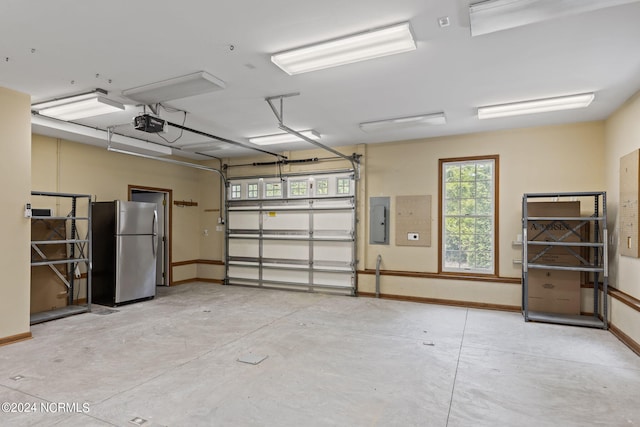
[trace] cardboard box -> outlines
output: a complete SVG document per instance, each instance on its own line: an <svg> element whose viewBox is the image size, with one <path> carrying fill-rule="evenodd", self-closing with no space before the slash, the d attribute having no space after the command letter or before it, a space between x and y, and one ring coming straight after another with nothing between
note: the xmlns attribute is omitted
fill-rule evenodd
<svg viewBox="0 0 640 427"><path fill-rule="evenodd" d="M63 277L67 277L67 264L50 265L31 267L31 299L30 310L31 314L55 309L67 306L67 287L51 268L59 270ZM66 238L66 224L64 220L33 220L31 228L31 241L61 240ZM52 260L67 258L67 244L49 244L39 245L38 249L44 253L47 259ZM31 259L36 262L43 259L32 247L31 252Z"/></svg>
<svg viewBox="0 0 640 427"><path fill-rule="evenodd" d="M580 272L569 271L543 270L528 270L528 307L530 311L579 315L581 311L581 276Z"/></svg>
<svg viewBox="0 0 640 427"><path fill-rule="evenodd" d="M565 243L583 241L588 234L588 222L581 226L582 221L578 220L574 221L528 221L527 230L529 241L556 241L569 232L569 235L560 241ZM566 247L551 247L535 245L528 245L528 260L537 264L558 265L576 266L581 265L580 260L573 255ZM568 202L528 202L527 209L527 217L580 217L580 201L570 201ZM583 248L571 247L571 249L579 254L584 254ZM575 229L578 234L569 231Z"/></svg>
<svg viewBox="0 0 640 427"><path fill-rule="evenodd" d="M49 266L37 266L31 268L31 294L30 313L32 314L51 310L67 306L68 291L66 285L55 274ZM53 266L65 276L65 272L66 268L58 266Z"/></svg>

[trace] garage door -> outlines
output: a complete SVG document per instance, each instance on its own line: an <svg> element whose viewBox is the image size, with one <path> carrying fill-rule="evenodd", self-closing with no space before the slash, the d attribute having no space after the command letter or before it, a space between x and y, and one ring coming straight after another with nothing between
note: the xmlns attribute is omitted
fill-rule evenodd
<svg viewBox="0 0 640 427"><path fill-rule="evenodd" d="M356 240L355 183L352 172L338 173L270 178L246 178L229 180L227 211L227 284L337 293L355 295Z"/></svg>

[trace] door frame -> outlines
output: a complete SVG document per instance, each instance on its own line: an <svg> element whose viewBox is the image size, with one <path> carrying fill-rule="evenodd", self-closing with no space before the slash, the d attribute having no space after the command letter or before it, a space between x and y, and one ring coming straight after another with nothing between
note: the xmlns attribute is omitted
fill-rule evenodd
<svg viewBox="0 0 640 427"><path fill-rule="evenodd" d="M172 286L172 219L173 215L172 212L173 198L172 193L173 193L172 189L169 189L128 184L128 200L132 201L133 192L135 191L157 193L164 193L167 199L167 203L165 207L165 215L167 219L166 240L166 247L167 255L165 265L166 286Z"/></svg>

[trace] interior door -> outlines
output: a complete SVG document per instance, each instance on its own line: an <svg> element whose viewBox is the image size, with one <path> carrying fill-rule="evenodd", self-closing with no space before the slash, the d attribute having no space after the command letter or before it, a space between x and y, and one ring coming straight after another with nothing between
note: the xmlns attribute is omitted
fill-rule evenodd
<svg viewBox="0 0 640 427"><path fill-rule="evenodd" d="M167 202L167 194L163 192L143 191L134 191L131 196L132 201L149 202L156 203L157 207L158 221L158 226L156 278L156 286L167 286L166 277L166 267L168 264L168 257L166 231L167 231L167 215L166 210Z"/></svg>

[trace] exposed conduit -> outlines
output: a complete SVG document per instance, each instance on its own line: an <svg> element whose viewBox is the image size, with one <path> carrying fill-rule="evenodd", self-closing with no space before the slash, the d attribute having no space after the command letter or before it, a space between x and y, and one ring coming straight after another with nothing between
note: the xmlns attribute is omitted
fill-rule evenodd
<svg viewBox="0 0 640 427"><path fill-rule="evenodd" d="M380 298L380 267L382 259L380 253L377 257L376 266L376 275L375 288L375 292L376 298Z"/></svg>

